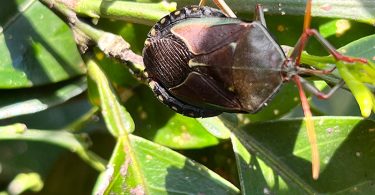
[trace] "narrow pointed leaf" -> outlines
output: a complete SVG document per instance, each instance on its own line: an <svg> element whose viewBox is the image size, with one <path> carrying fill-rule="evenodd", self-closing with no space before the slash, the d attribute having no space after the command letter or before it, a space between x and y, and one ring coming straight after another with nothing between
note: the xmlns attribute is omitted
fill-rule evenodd
<svg viewBox="0 0 375 195"><path fill-rule="evenodd" d="M21 115L33 113L37 112L42 111L53 106L63 103L72 98L80 94L85 91L87 87L85 78L81 78L69 82L56 85L52 86L29 89L5 90L0 91L0 119L3 119Z"/></svg>
<svg viewBox="0 0 375 195"><path fill-rule="evenodd" d="M96 192L100 193L109 194L115 193L120 194L177 194L236 194L239 192L237 188L216 174L205 167L173 151L139 137L130 135L129 137L134 156L129 156L129 153L124 153L124 150L128 150L124 144L125 142L120 139L117 147L107 170L98 181L96 185Z"/></svg>
<svg viewBox="0 0 375 195"><path fill-rule="evenodd" d="M92 86L97 90L100 100L100 106L107 126L109 130L115 137L132 132L134 129L134 124L133 120L130 115L126 110L124 106L121 105L114 89L104 73L98 65L93 61L88 61L88 73L90 78L96 86Z"/></svg>

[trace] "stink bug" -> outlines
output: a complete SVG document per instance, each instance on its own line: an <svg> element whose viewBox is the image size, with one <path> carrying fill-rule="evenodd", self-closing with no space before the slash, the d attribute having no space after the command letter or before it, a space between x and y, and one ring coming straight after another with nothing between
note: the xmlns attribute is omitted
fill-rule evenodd
<svg viewBox="0 0 375 195"><path fill-rule="evenodd" d="M222 112L240 112L253 113L259 110L275 93L283 82L281 70L286 58L281 48L272 38L265 27L258 21L247 23L235 18L228 18L221 11L208 7L190 6L174 12L163 18L153 27L146 42L143 53L145 66L150 80L150 85L161 100L166 104L180 113L194 117L204 117L216 115Z"/></svg>
<svg viewBox="0 0 375 195"><path fill-rule="evenodd" d="M309 36L313 36L338 60L349 62L359 61L365 63L364 59L351 58L340 54L316 31L309 28L311 9L311 1L307 1L304 30L291 55L287 57L268 31L261 6L256 7L255 21L245 22L236 18L234 14L223 1L215 0L215 2L222 11L213 8L202 6L189 6L173 12L163 18L153 27L148 35L143 52L143 58L150 86L158 99L179 113L192 117L205 117L214 116L224 112L251 113L256 112L266 104L278 90L283 83L292 80L297 84L306 118L306 124L310 141L312 147L313 177L317 179L319 171L319 158L313 124L311 118L311 113L302 86L321 98L328 98L343 82L333 88L329 94L323 94L298 75L303 73L318 74L327 74L334 70L317 70L307 69L299 66L300 57Z"/></svg>

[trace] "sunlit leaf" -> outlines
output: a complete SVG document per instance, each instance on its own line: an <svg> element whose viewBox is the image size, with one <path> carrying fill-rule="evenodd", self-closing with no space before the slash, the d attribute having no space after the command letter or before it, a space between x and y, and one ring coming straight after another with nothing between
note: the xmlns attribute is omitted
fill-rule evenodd
<svg viewBox="0 0 375 195"><path fill-rule="evenodd" d="M125 105L131 114L136 124L136 129L135 134L142 136L162 145L177 149L184 149L201 148L218 144L218 139L213 136L195 119L180 115L175 113L165 105L161 104L154 95L149 87L142 85L129 92L132 95L127 100Z"/></svg>
<svg viewBox="0 0 375 195"><path fill-rule="evenodd" d="M321 158L321 171L319 179L315 181L311 177L310 146L307 137L304 123L300 120L273 121L269 122L251 124L234 131L235 136L233 140L234 147L240 169L239 173L244 182L242 187L251 194L267 191L278 194L305 193L348 193L357 190L362 190L365 186L369 187L368 178L374 176L375 172L374 167L371 165L375 163L375 157L372 143L375 138L375 122L356 117L315 117L314 120L316 128L319 150ZM248 150L252 151L250 156ZM240 139L239 143L236 139Z"/></svg>
<svg viewBox="0 0 375 195"><path fill-rule="evenodd" d="M0 107L0 119L8 118L20 115L28 114L38 112L59 104L63 103L68 100L80 94L86 90L86 79L82 78L77 80L77 79L67 82L52 86L28 89L4 90L0 91L0 100L1 98Z"/></svg>
<svg viewBox="0 0 375 195"><path fill-rule="evenodd" d="M14 0L6 0L1 3L7 6L0 6L0 12L5 12L0 19L2 21L0 31L0 88L15 88L37 86L61 81L83 74L86 70L78 51L69 27L50 10L39 2L34 0L25 2L18 5Z"/></svg>
<svg viewBox="0 0 375 195"><path fill-rule="evenodd" d="M96 185L96 192L107 194L115 193L136 194L167 194L172 193L215 194L238 194L238 189L218 175L199 164L190 160L183 156L171 150L136 136L130 136L130 146L126 145L125 140L121 139L119 140L107 170L101 176ZM128 152L132 149L132 153Z"/></svg>
<svg viewBox="0 0 375 195"><path fill-rule="evenodd" d="M88 72L91 83L93 85L92 88L96 88L100 101L100 105L104 119L109 130L115 137L132 132L134 129L134 124L133 120L130 115L126 110L124 106L121 105L114 89L104 73L97 63L93 61L89 61L88 66Z"/></svg>

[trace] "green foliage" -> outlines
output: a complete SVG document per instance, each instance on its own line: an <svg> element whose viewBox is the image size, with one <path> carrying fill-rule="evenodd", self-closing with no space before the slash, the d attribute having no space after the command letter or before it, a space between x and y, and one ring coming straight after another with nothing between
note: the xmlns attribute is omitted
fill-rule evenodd
<svg viewBox="0 0 375 195"><path fill-rule="evenodd" d="M322 82L324 87L335 83L341 78L345 80L348 90L343 90L326 103L312 99L313 112L319 116L313 117L317 133L321 167L320 177L316 182L311 176L310 147L299 105L298 92L293 83L286 84L267 106L256 114L227 114L205 119L194 119L177 114L158 102L148 87L134 78L125 65L106 57L96 48L83 55L79 53L69 26L50 9L38 1L4 0L0 10L0 194L21 193L27 190L36 191L40 194L87 194L92 192L102 194L240 194L312 194L316 193L349 194L373 194L375 190L373 183L375 176L375 151L373 142L375 138L375 123L370 115L375 111L375 68L374 64L375 30L372 25L374 16L368 15L375 5L360 1L350 7L353 11L347 14L345 1L331 1L335 6L331 13L313 6L313 19L312 27L320 30L329 41L347 55L366 58L370 64L348 64L334 61L315 40L311 39L301 61L305 64L318 68L326 68L336 65L338 70L327 76L308 78ZM107 13L96 0L84 9L82 3L76 12L83 16L100 17L95 28L121 35L131 45L131 49L140 55L149 27L142 24L150 24L173 8L174 4L153 3L143 0L141 4L116 1L116 10L110 10L111 3L106 3ZM296 42L302 30L304 4L283 0L263 2L271 8L266 16L268 27L280 43L292 47ZM243 18L249 20L254 1L227 2ZM135 9L129 11L120 9L124 4L140 8L147 6L155 11L144 15ZM196 3L188 0L178 0L177 6ZM129 20L129 23L113 19ZM325 17L335 17L341 19L329 19ZM282 7L282 12L274 6ZM361 2L368 6L360 6Z"/></svg>

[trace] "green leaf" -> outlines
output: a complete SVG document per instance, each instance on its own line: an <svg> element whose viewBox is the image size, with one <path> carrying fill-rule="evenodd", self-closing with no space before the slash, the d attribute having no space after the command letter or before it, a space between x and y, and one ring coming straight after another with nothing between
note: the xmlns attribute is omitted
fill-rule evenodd
<svg viewBox="0 0 375 195"><path fill-rule="evenodd" d="M276 93L274 98L273 98L267 103L268 105L263 108L258 112L254 114L246 115L246 118L250 120L250 122L262 121L276 119L281 117L287 113L293 108L300 104L300 98L299 100L298 90L295 84L293 83L287 83L282 87L280 91Z"/></svg>
<svg viewBox="0 0 375 195"><path fill-rule="evenodd" d="M96 185L94 193L107 194L172 194L176 193L185 194L236 194L239 192L237 188L213 172L201 165L188 159L181 155L171 150L155 144L142 138L130 135L130 148L126 147L125 140L120 138L117 145L107 170L101 176ZM133 155L128 152L132 150Z"/></svg>
<svg viewBox="0 0 375 195"><path fill-rule="evenodd" d="M39 174L37 173L32 173L34 172L30 173L22 173L17 175L8 186L8 192L11 194L20 194L28 190L35 192L39 192L43 187L43 182Z"/></svg>
<svg viewBox="0 0 375 195"><path fill-rule="evenodd" d="M218 139L213 136L195 119L183 116L175 113L165 105L161 104L155 97L150 88L144 85L140 85L129 92L126 92L132 96L126 100L126 106L135 121L136 127L135 133L162 145L177 149L184 149L201 148L218 144Z"/></svg>
<svg viewBox="0 0 375 195"><path fill-rule="evenodd" d="M367 58L369 62L366 64L358 63L352 64L338 63L337 67L342 77L355 97L359 105L361 110L362 116L366 117L370 116L372 109L375 113L375 97L371 90L364 84L367 83L373 86L375 85L375 65L373 48L375 44L375 36L371 35L358 40L351 43L339 49L346 55Z"/></svg>
<svg viewBox="0 0 375 195"><path fill-rule="evenodd" d="M0 126L0 140L19 140L36 141L48 143L56 145L67 149L76 153L91 166L100 171L104 170L104 165L101 159L95 154L87 150L88 144L87 140L84 135L76 135L63 130L55 131L49 130L27 129L26 125L19 123L5 126Z"/></svg>
<svg viewBox="0 0 375 195"><path fill-rule="evenodd" d="M33 0L25 2L22 4L16 5L14 0L7 0L1 3L7 6L1 6L0 12L9 8L4 15L0 15L3 27L0 30L0 88L15 88L37 86L62 81L83 74L86 70L68 26L56 16L53 12L37 1Z"/></svg>
<svg viewBox="0 0 375 195"><path fill-rule="evenodd" d="M220 119L220 117L198 118L196 120L208 131L213 135L218 138L223 139L228 139L230 136L230 130L225 125L225 123L223 117L228 117L224 119L226 119L232 116L229 114L226 115L222 115Z"/></svg>
<svg viewBox="0 0 375 195"><path fill-rule="evenodd" d="M294 120L274 121L250 124L240 129L234 131L233 143L239 167L239 174L242 180L242 189L250 194L254 194L265 191L277 194L314 193L349 193L369 187L368 178L374 177L375 170L373 166L375 162L375 152L372 148L372 144L375 137L375 122L370 120L364 120L358 117L314 117L320 155L321 171L319 179L315 181L311 177L310 148L303 121L295 119ZM250 156L247 150L252 151Z"/></svg>
<svg viewBox="0 0 375 195"><path fill-rule="evenodd" d="M375 6L372 1L352 0L332 0L330 1L321 1L319 2L313 1L312 6L312 16L320 17L341 18L351 19L363 22L374 25L375 19L371 13L375 13ZM267 11L267 13L281 15L304 15L306 5L306 1L284 0L238 0L234 1L226 1L229 6L237 13L242 13L253 12L255 7L256 3L260 3ZM178 7L189 5L198 4L195 0L176 0ZM215 7L211 1L207 1L208 5Z"/></svg>
<svg viewBox="0 0 375 195"><path fill-rule="evenodd" d="M87 87L85 78L81 78L79 79L75 79L71 81L51 86L47 86L38 88L26 89L6 90L2 90L2 93L0 95L1 102L0 103L0 119L8 118L16 116L38 112L59 104L61 104L78 95L85 91Z"/></svg>
<svg viewBox="0 0 375 195"><path fill-rule="evenodd" d="M361 110L361 114L365 117L369 117L371 113L372 109L373 110L375 111L375 98L372 92L366 87L364 83L360 82L357 78L355 78L347 68L345 64L341 63L339 63L337 67L338 67L340 74L345 81L349 88L352 92L358 103Z"/></svg>
<svg viewBox="0 0 375 195"><path fill-rule="evenodd" d="M92 83L95 87L99 95L100 101L100 105L102 110L102 114L106 122L107 127L114 137L118 137L118 136L132 132L134 129L134 124L133 120L130 115L126 110L124 106L121 105L116 95L116 93L106 76L99 66L94 61L90 60L88 63L88 73L90 78L93 82Z"/></svg>
<svg viewBox="0 0 375 195"><path fill-rule="evenodd" d="M232 141L233 149L235 153L236 163L237 164L240 183L241 189L242 194L269 194L277 191L279 195L284 193L289 194L303 194L303 191L297 189L292 185L288 186L288 184L272 170L272 166L268 166L260 159L254 154L250 154L248 148L247 150L236 137L235 135L232 135Z"/></svg>
<svg viewBox="0 0 375 195"><path fill-rule="evenodd" d="M352 63L348 63L341 61L337 61L331 56L322 57L318 56L314 56L303 53L302 58L302 62L313 66L322 69L328 69L328 64L335 64L338 70L339 76L336 72L335 76L340 77L344 80L348 87L351 91L356 99L359 105L361 112L362 116L366 117L370 116L372 109L375 113L375 97L373 93L374 89L375 81L375 65L373 48L375 44L375 35L370 35L354 41L340 48L339 51L348 56L353 57L357 57L367 59L368 63L362 63L358 62ZM325 77L324 75L321 77Z"/></svg>
<svg viewBox="0 0 375 195"><path fill-rule="evenodd" d="M343 54L356 57L366 58L369 62L369 64L364 64L360 63L354 64L347 64L346 66L349 70L355 77L358 80L364 83L368 83L374 85L375 85L375 55L374 51L375 41L375 35L370 35L357 40L350 43L339 49Z"/></svg>
<svg viewBox="0 0 375 195"><path fill-rule="evenodd" d="M180 115L181 114L176 114L171 117L166 125L159 129L155 135L154 140L156 143L160 143L169 147L177 149L192 149L203 148L208 146L217 145L219 142L217 138L208 133L204 127L195 119Z"/></svg>

